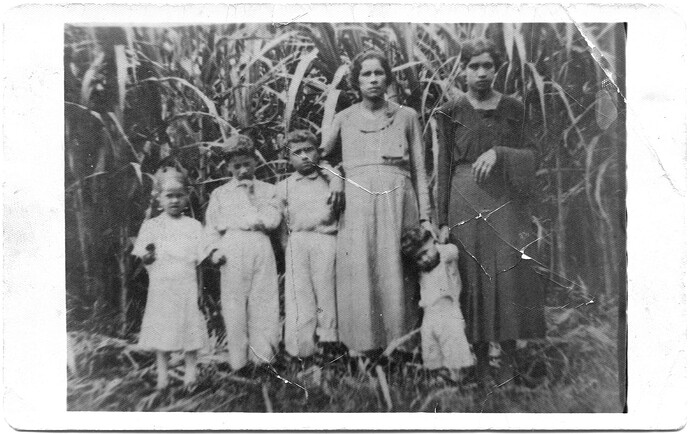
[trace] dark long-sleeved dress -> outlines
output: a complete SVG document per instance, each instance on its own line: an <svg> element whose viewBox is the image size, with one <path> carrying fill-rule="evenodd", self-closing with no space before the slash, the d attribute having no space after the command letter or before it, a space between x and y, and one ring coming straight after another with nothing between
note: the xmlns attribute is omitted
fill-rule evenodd
<svg viewBox="0 0 690 434"><path fill-rule="evenodd" d="M460 267L466 289L463 306L468 327L467 332L471 342L500 341L543 337L545 333L543 288L530 260L521 251L535 239L526 197L533 185L536 169L536 149L526 138L523 105L516 99L503 95L494 110L477 110L463 94L441 107L436 113L439 131L438 198L439 225L448 225L451 230L451 239L461 250ZM480 184L475 183L471 167L480 155L492 148L497 152L497 161L488 178ZM536 242L524 252L528 257Z"/></svg>

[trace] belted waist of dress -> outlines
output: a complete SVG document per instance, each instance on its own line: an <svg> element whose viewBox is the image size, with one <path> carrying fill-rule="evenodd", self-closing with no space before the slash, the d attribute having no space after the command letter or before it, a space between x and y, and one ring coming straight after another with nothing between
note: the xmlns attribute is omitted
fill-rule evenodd
<svg viewBox="0 0 690 434"><path fill-rule="evenodd" d="M290 236L298 236L298 237L303 235L311 237L320 236L333 236L337 235L337 228L335 224L325 229L314 228L312 229L290 229Z"/></svg>
<svg viewBox="0 0 690 434"><path fill-rule="evenodd" d="M261 236L268 237L268 236L265 232L257 230L253 230L233 229L228 229L224 231L222 236L225 237L242 234L243 235L249 236L250 234L254 234L254 236Z"/></svg>
<svg viewBox="0 0 690 434"><path fill-rule="evenodd" d="M372 170L403 175L404 176L410 177L410 166L409 161L403 161L398 160L394 161L366 162L343 165L346 177L359 171L372 171Z"/></svg>

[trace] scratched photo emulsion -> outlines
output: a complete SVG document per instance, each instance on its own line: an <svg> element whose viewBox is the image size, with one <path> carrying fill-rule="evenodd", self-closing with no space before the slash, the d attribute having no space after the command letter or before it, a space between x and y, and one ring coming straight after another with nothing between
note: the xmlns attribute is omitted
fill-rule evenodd
<svg viewBox="0 0 690 434"><path fill-rule="evenodd" d="M625 23L290 23L64 26L65 201L66 205L67 409L74 411L271 412L326 412L613 413L626 411L625 64L626 27Z"/></svg>

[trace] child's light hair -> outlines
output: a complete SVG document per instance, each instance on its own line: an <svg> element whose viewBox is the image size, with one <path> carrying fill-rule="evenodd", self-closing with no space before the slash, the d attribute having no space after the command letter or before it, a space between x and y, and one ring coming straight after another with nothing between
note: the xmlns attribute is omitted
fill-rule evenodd
<svg viewBox="0 0 690 434"><path fill-rule="evenodd" d="M404 256L413 260L415 254L432 236L431 232L421 227L416 227L406 231L401 238L401 250Z"/></svg>
<svg viewBox="0 0 690 434"><path fill-rule="evenodd" d="M166 182L170 181L174 181L179 183L185 190L188 186L187 175L174 167L165 166L158 169L154 175L154 179L155 179L152 191L152 195L157 196L161 193Z"/></svg>

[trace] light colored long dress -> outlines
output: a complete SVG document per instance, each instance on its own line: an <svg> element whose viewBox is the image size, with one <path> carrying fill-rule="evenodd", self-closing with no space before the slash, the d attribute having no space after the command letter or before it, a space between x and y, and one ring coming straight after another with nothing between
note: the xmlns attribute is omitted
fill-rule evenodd
<svg viewBox="0 0 690 434"><path fill-rule="evenodd" d="M383 348L393 340L407 333L417 324L418 306L417 280L414 272L404 267L400 249L400 239L404 230L420 225L420 220L428 220L430 206L425 170L421 128L415 111L410 108L390 103L379 119L368 119L359 103L337 114L332 125L324 139L324 154L336 160L340 151L345 175L348 180L345 185L345 210L340 222L337 242L336 279L338 326L341 341L352 350L361 351Z"/></svg>
<svg viewBox="0 0 690 434"><path fill-rule="evenodd" d="M148 349L163 351L192 351L208 347L208 337L206 325L203 315L198 306L197 297L198 293L196 267L201 255L203 232L201 224L195 219L184 216L175 219L164 213L159 216L144 222L139 232L132 254L141 257L147 253L146 247L150 244L154 244L156 259L152 264L146 266L149 276L149 283L146 307L142 323L138 346Z"/></svg>

